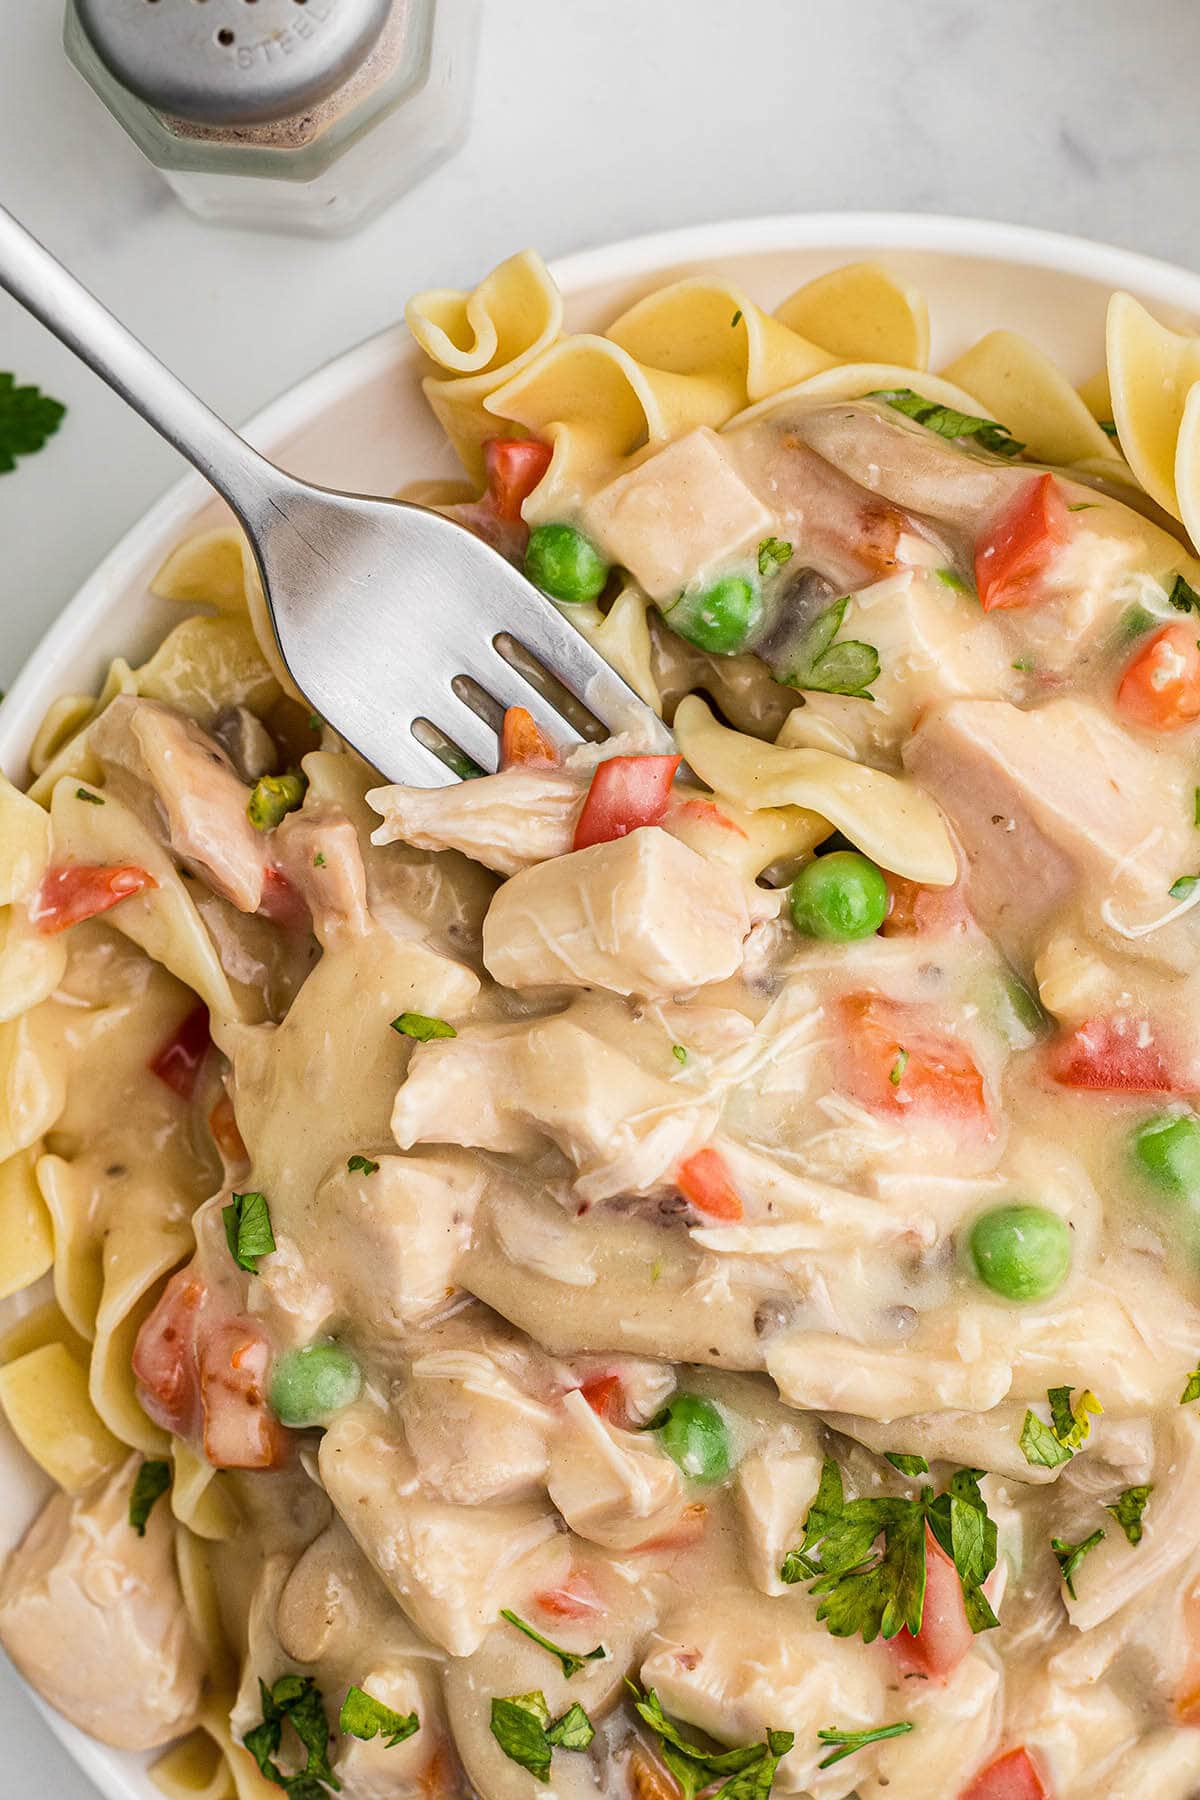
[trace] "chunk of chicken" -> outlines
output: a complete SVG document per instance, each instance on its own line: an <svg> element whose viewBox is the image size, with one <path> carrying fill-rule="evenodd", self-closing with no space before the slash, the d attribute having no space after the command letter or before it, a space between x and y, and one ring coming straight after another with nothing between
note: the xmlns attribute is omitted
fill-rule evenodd
<svg viewBox="0 0 1200 1800"><path fill-rule="evenodd" d="M104 1743L128 1750L149 1750L187 1732L196 1721L205 1669L184 1605L175 1566L172 1514L164 1502L152 1509L142 1538L129 1525L129 1501L141 1459L133 1458L101 1485L74 1499L57 1493L6 1563L0 1582L0 1641L29 1683L66 1718Z"/></svg>
<svg viewBox="0 0 1200 1800"><path fill-rule="evenodd" d="M766 1366L785 1401L804 1410L851 1412L883 1422L948 1408L982 1412L1000 1403L1012 1384L1012 1364L998 1351L959 1359L936 1328L903 1344L883 1349L824 1332L807 1332L771 1339L766 1348Z"/></svg>
<svg viewBox="0 0 1200 1800"><path fill-rule="evenodd" d="M239 779L252 785L261 777L275 772L279 766L279 753L270 733L259 717L247 706L241 704L223 708L212 722L212 734L229 756Z"/></svg>
<svg viewBox="0 0 1200 1800"><path fill-rule="evenodd" d="M797 1448L794 1434L777 1433L767 1444L746 1456L739 1465L734 1489L743 1533L743 1556L751 1579L762 1594L783 1595L789 1591L778 1575L785 1556L797 1541L799 1525L816 1493L823 1463L815 1424L808 1427L809 1443Z"/></svg>
<svg viewBox="0 0 1200 1800"><path fill-rule="evenodd" d="M428 1672L423 1680L417 1665L387 1658L374 1664L354 1682L373 1699L400 1716L416 1714L419 1722L417 1731L390 1748L386 1731L366 1742L349 1735L341 1736L332 1765L341 1785L343 1800L409 1800L430 1792L426 1779L437 1729L429 1722L433 1688Z"/></svg>
<svg viewBox="0 0 1200 1800"><path fill-rule="evenodd" d="M536 1498L544 1487L548 1468L547 1435L553 1416L551 1409L524 1391L482 1348L437 1350L416 1358L393 1400L424 1488L452 1503L471 1505L490 1500L505 1501Z"/></svg>
<svg viewBox="0 0 1200 1800"><path fill-rule="evenodd" d="M400 1147L445 1141L529 1157L549 1138L579 1170L573 1191L581 1200L598 1201L619 1194L647 1194L660 1185L677 1163L708 1139L715 1125L717 1106L702 1093L690 1092L647 1074L639 1065L589 1032L568 1013L521 1025L470 1027L453 1039L418 1046L393 1108L392 1131Z"/></svg>
<svg viewBox="0 0 1200 1800"><path fill-rule="evenodd" d="M455 849L506 877L570 851L586 783L567 771L516 766L493 775L438 788L391 786L372 789L365 798L384 821L372 834L372 843L383 846L398 841L426 850Z"/></svg>
<svg viewBox="0 0 1200 1800"><path fill-rule="evenodd" d="M1081 1797L1102 1793L1107 1800L1113 1791L1098 1773L1114 1754L1118 1755L1139 1732L1138 1718L1107 1683L1068 1685L1040 1669L1032 1680L1020 1684L1007 1712L1006 1733L1013 1742L1029 1745L1052 1780L1054 1794Z"/></svg>
<svg viewBox="0 0 1200 1800"><path fill-rule="evenodd" d="M667 599L711 568L747 553L773 529L773 516L737 472L722 439L705 426L678 438L592 495L584 506L584 526L614 562L629 570L653 600Z"/></svg>
<svg viewBox="0 0 1200 1800"><path fill-rule="evenodd" d="M1152 904L1160 911L1171 881L1194 860L1188 838L1191 811L1179 777L1148 747L1135 741L1090 701L1064 697L1027 713L1003 701L958 699L929 711L903 749L906 767L948 813L968 855L971 910L1007 943L1028 945L1030 939L1087 879L1094 892Z"/></svg>
<svg viewBox="0 0 1200 1800"><path fill-rule="evenodd" d="M323 1437L319 1453L320 1477L333 1503L397 1603L420 1632L454 1656L467 1655L480 1644L501 1609L527 1592L532 1579L531 1561L557 1537L556 1519L548 1508L534 1504L457 1506L423 1493L414 1459L395 1435L387 1414L368 1401L342 1412Z"/></svg>
<svg viewBox="0 0 1200 1800"><path fill-rule="evenodd" d="M1196 1790L1198 1767L1194 1734L1190 1731L1161 1727L1141 1738L1122 1753L1104 1775L1104 1800L1193 1800ZM1081 1795L1097 1793L1093 1775L1079 1791Z"/></svg>
<svg viewBox="0 0 1200 1800"><path fill-rule="evenodd" d="M475 1160L447 1153L400 1157L380 1153L377 1168L368 1175L339 1165L317 1188L313 1201L314 1241L321 1244L320 1268L324 1285L339 1298L339 1309L383 1337L403 1332L443 1308L456 1287L458 1263L470 1242L473 1213L490 1179L499 1180Z"/></svg>
<svg viewBox="0 0 1200 1800"><path fill-rule="evenodd" d="M247 812L250 792L219 745L186 716L161 703L123 694L110 703L93 728L89 742L116 790L144 813L148 806L163 821L172 851L242 912L256 912L260 904L268 858L267 837L250 823Z"/></svg>
<svg viewBox="0 0 1200 1800"><path fill-rule="evenodd" d="M710 863L662 830L654 827L547 862L513 877L496 893L483 927L483 962L496 981L511 988L560 984L661 998L726 978L738 968L750 921L743 884L728 870Z"/></svg>
<svg viewBox="0 0 1200 1800"><path fill-rule="evenodd" d="M574 1533L613 1550L627 1550L661 1536L677 1524L688 1501L677 1465L648 1437L612 1428L594 1412L580 1390L569 1391L562 1399L559 1427L552 1436L548 1490L551 1499Z"/></svg>
<svg viewBox="0 0 1200 1800"><path fill-rule="evenodd" d="M863 1654L861 1646L831 1636L814 1621L805 1598L782 1601L719 1586L687 1601L664 1619L640 1671L643 1687L655 1689L666 1712L729 1745L761 1741L767 1729L792 1730L796 1745L782 1760L775 1783L782 1792L812 1794L816 1800L840 1800L847 1790L841 1769L820 1775L816 1765L826 1753L815 1733L833 1723L850 1730L868 1728L889 1719L885 1661Z"/></svg>
<svg viewBox="0 0 1200 1800"><path fill-rule="evenodd" d="M312 916L314 929L323 944L330 933L342 929L361 934L368 929L366 878L358 836L352 821L339 808L309 805L287 815L276 832L275 851L278 866L303 898Z"/></svg>
<svg viewBox="0 0 1200 1800"><path fill-rule="evenodd" d="M996 1740L1001 1714L1001 1673L984 1655L971 1653L942 1681L916 1679L906 1683L898 1709L915 1727L910 1734L875 1745L867 1767L861 1754L855 1760L854 1781L861 1800L933 1800L933 1795L951 1797L961 1793L978 1768L985 1763ZM834 1785L832 1792L840 1797L843 1790ZM895 1709L887 1714L889 1720L898 1717Z"/></svg>

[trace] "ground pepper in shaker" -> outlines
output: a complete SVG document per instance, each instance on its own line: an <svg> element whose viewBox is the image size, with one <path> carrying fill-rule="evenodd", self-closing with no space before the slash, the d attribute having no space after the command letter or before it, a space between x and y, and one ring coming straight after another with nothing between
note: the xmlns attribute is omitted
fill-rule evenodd
<svg viewBox="0 0 1200 1800"><path fill-rule="evenodd" d="M68 0L63 41L76 67L190 210L204 219L253 227L330 234L352 230L420 180L462 142L468 118L478 24L478 0Z"/></svg>

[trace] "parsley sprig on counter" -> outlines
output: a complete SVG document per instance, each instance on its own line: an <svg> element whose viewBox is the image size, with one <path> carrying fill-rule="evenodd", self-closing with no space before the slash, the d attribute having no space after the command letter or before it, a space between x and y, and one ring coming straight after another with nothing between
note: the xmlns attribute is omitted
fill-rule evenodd
<svg viewBox="0 0 1200 1800"><path fill-rule="evenodd" d="M881 665L877 650L867 643L852 639L835 642L849 606L849 595L820 612L800 639L785 679L787 684L803 691L815 691L873 700L868 687L879 677Z"/></svg>
<svg viewBox="0 0 1200 1800"><path fill-rule="evenodd" d="M963 413L953 408L929 400L910 389L874 390L866 397L881 399L894 409L941 436L951 440L973 438L986 450L1005 457L1016 457L1026 448L1025 444L1015 438L1008 428L994 420Z"/></svg>
<svg viewBox="0 0 1200 1800"><path fill-rule="evenodd" d="M66 411L64 404L47 396L35 385L18 386L12 372L0 372L0 473L12 472L16 467L16 458L36 453L58 429Z"/></svg>
<svg viewBox="0 0 1200 1800"><path fill-rule="evenodd" d="M923 1619L927 1566L926 1528L952 1560L961 1584L968 1621L976 1634L999 1623L982 1589L997 1560L997 1531L979 1489L980 1471L960 1469L940 1495L926 1483L916 1497L877 1495L846 1501L839 1465L826 1458L816 1494L805 1521L803 1541L785 1559L780 1572L783 1582L811 1581L810 1592L820 1600L817 1616L835 1637L861 1636L868 1644L881 1635L887 1640L906 1628L915 1636Z"/></svg>

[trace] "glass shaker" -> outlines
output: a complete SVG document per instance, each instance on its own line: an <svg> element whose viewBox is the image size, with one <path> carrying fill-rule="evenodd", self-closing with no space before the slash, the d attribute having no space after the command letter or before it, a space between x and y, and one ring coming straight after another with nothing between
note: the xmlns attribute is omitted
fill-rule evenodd
<svg viewBox="0 0 1200 1800"><path fill-rule="evenodd" d="M479 20L476 0L68 0L63 41L75 66L189 209L204 219L240 225L327 234L350 231L427 175L465 137Z"/></svg>

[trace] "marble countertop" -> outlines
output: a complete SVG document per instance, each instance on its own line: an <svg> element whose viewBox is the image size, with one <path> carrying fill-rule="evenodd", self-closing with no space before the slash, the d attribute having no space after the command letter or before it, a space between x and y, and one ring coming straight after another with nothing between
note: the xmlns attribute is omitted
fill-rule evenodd
<svg viewBox="0 0 1200 1800"><path fill-rule="evenodd" d="M1040 225L1114 242L1200 269L1200 231L1194 201L1200 146L1194 75L1200 64L1200 9L1176 0L1006 0L688 0L487 0L473 126L460 154L358 236L337 242L262 236L200 225L187 216L65 61L59 42L60 3L7 6L0 71L0 198L218 410L239 421L326 357L393 320L410 290L430 284L466 285L511 249L532 242L548 255L668 225L761 213L846 209L948 212ZM64 399L70 415L49 448L0 479L0 685L6 685L81 579L182 468L176 456L18 308L0 294L0 366ZM32 1710L6 1666L0 1666L0 1720L5 1792L80 1800L93 1793Z"/></svg>

